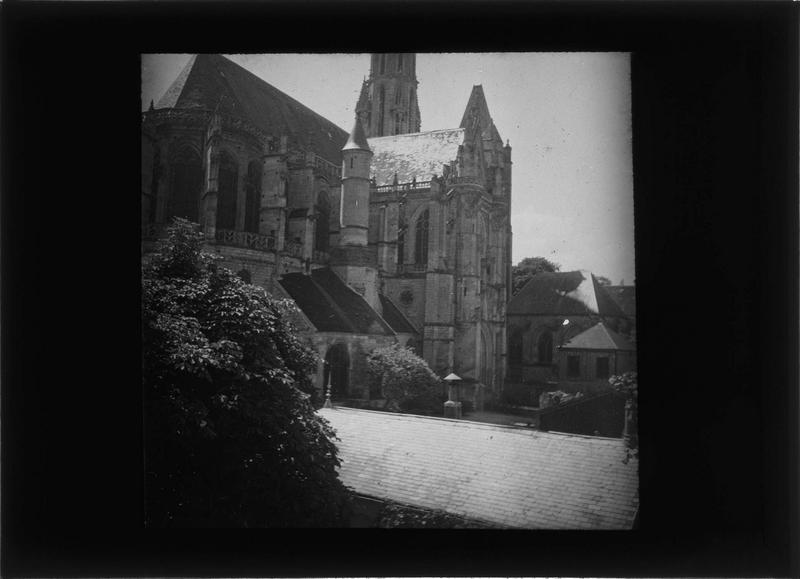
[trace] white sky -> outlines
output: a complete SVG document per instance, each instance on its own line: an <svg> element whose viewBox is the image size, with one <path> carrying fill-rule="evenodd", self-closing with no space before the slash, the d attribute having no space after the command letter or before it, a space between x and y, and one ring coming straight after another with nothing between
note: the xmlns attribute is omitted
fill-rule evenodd
<svg viewBox="0 0 800 579"><path fill-rule="evenodd" d="M482 84L494 123L503 139L508 139L512 148L512 198L513 260L515 264L525 257L543 256L562 265L562 271L586 269L619 283L623 278L628 285L634 281L633 202L630 84L630 62L628 53L463 53L459 54L417 54L418 97L423 131L458 127L473 85ZM344 129L350 130L362 80L369 73L369 54L270 54L262 55L228 55L234 61ZM186 63L190 55L142 55L142 110L148 108L151 99L157 102Z"/></svg>

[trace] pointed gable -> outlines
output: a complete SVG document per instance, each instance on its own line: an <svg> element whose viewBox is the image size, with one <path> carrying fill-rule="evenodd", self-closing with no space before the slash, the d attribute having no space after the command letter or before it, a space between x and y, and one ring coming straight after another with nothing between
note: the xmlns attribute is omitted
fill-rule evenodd
<svg viewBox="0 0 800 579"><path fill-rule="evenodd" d="M619 334L608 328L601 321L599 323L572 338L561 347L563 349L607 350L618 351L635 351L635 347L625 338Z"/></svg>
<svg viewBox="0 0 800 579"><path fill-rule="evenodd" d="M507 314L532 315L595 315L615 317L625 317L620 308L597 281L594 275L585 270L567 272L545 272L534 275L517 295L513 296L508 305Z"/></svg>
<svg viewBox="0 0 800 579"><path fill-rule="evenodd" d="M474 85L460 124L460 128L470 129L475 118L477 120L482 131L482 138L485 140L495 140L503 142L492 120L483 90L482 85Z"/></svg>
<svg viewBox="0 0 800 579"><path fill-rule="evenodd" d="M290 143L298 147L312 150L335 165L341 164L341 150L348 136L345 131L299 102L225 57L214 54L200 54L193 56L159 102L157 108L197 109L221 112L248 121L267 134L288 136Z"/></svg>

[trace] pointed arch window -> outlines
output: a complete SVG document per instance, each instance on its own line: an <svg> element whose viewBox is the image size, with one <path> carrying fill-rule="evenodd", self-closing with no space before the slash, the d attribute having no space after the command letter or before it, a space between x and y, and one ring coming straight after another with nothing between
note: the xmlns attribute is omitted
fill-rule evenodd
<svg viewBox="0 0 800 579"><path fill-rule="evenodd" d="M523 339L522 332L519 328L515 328L510 334L508 347L509 349L509 360L510 364L522 364L523 358Z"/></svg>
<svg viewBox="0 0 800 579"><path fill-rule="evenodd" d="M200 156L192 149L187 147L181 150L175 158L172 164L172 190L170 216L180 217L196 223L198 219L200 196L200 190L202 178L202 166Z"/></svg>
<svg viewBox="0 0 800 579"><path fill-rule="evenodd" d="M156 149L153 159L151 184L148 208L148 222L153 223L156 221L156 210L158 197L159 183L161 172L161 158L160 151Z"/></svg>
<svg viewBox="0 0 800 579"><path fill-rule="evenodd" d="M402 266L404 264L405 250L405 232L404 228L401 223L400 230L398 233L397 252L397 262L398 266Z"/></svg>
<svg viewBox="0 0 800 579"><path fill-rule="evenodd" d="M378 136L383 136L384 130L385 104L385 90L383 86L381 86L379 92L379 106L378 131Z"/></svg>
<svg viewBox="0 0 800 579"><path fill-rule="evenodd" d="M394 134L400 134L401 132L401 124L402 118L401 113L396 113L395 115Z"/></svg>
<svg viewBox="0 0 800 579"><path fill-rule="evenodd" d="M328 251L329 241L330 209L330 204L328 192L323 190L319 192L316 208L315 246L315 250L324 252Z"/></svg>
<svg viewBox="0 0 800 579"><path fill-rule="evenodd" d="M538 364L552 364L553 356L553 335L549 330L545 330L539 337L537 344Z"/></svg>
<svg viewBox="0 0 800 579"><path fill-rule="evenodd" d="M235 227L237 203L238 168L235 160L228 153L222 153L219 164L218 179L218 193L216 227L219 229L224 229L233 230Z"/></svg>
<svg viewBox="0 0 800 579"><path fill-rule="evenodd" d="M253 161L248 165L247 186L246 192L245 221L244 228L246 232L258 233L259 229L260 198L261 196L261 166L257 161Z"/></svg>
<svg viewBox="0 0 800 579"><path fill-rule="evenodd" d="M399 54L397 58L398 58L397 63L397 69L398 73L403 71L404 61L404 56L403 54Z"/></svg>
<svg viewBox="0 0 800 579"><path fill-rule="evenodd" d="M427 208L418 218L415 229L415 245L414 249L415 257L415 263L418 265L426 265L428 261L429 220L429 211Z"/></svg>
<svg viewBox="0 0 800 579"><path fill-rule="evenodd" d="M379 74L385 74L386 55L382 53L379 57Z"/></svg>

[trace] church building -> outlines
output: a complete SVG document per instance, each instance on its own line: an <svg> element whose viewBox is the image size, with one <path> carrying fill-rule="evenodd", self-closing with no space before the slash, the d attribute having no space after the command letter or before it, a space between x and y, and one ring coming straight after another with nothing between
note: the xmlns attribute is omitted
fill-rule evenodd
<svg viewBox="0 0 800 579"><path fill-rule="evenodd" d="M369 76L363 83L349 133L221 55L194 55L159 102L142 115L142 249L148 252L175 215L199 223L208 249L224 257L224 265L278 297L292 298L299 308L296 323L321 358L316 377L320 391L330 382L334 399L381 399L366 377L366 356L375 348L399 342L416 350L441 377L453 371L464 379L466 398L480 408L501 393L506 367L506 308L511 286L511 147L503 142L491 118L482 87L474 85L458 127L421 132L415 54L372 54Z"/></svg>

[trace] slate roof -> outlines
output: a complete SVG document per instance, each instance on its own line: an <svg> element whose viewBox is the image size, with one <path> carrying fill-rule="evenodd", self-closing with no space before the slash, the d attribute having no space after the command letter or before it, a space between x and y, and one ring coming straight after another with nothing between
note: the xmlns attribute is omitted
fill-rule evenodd
<svg viewBox="0 0 800 579"><path fill-rule="evenodd" d="M342 462L339 477L358 494L425 508L441 509L454 514L505 527L540 529L631 529L638 506L638 462L635 458L624 464L625 452L624 441L616 439L548 433L522 428L491 425L466 421L340 408L318 411L333 426L341 440L337 444Z"/></svg>
<svg viewBox="0 0 800 579"><path fill-rule="evenodd" d="M266 133L277 136L287 134L290 142L303 148L309 148L330 162L339 165L341 161L341 150L349 135L345 131L299 102L225 57L215 54L199 54L191 57L189 62L157 104L157 108L220 110L248 121Z"/></svg>
<svg viewBox="0 0 800 579"><path fill-rule="evenodd" d="M635 351L635 347L624 337L610 329L601 322L575 336L565 343L561 348L568 349L610 350L615 351Z"/></svg>
<svg viewBox="0 0 800 579"><path fill-rule="evenodd" d="M636 318L636 303L635 286L620 286L605 286L604 288L629 318Z"/></svg>
<svg viewBox="0 0 800 579"><path fill-rule="evenodd" d="M569 272L545 272L534 275L508 303L507 314L538 315L557 315L561 316L578 315L597 315L613 317L624 317L621 309L589 271L581 270Z"/></svg>
<svg viewBox="0 0 800 579"><path fill-rule="evenodd" d="M392 328L396 333L417 333L416 329L408 319L394 303L389 298L383 294L379 294L382 310L382 317Z"/></svg>
<svg viewBox="0 0 800 579"><path fill-rule="evenodd" d="M391 184L396 173L399 182L422 181L430 180L433 175L442 175L442 166L453 162L457 159L458 148L464 141L465 132L464 128L456 128L367 139L373 154L371 165L372 176L376 178L377 186Z"/></svg>
<svg viewBox="0 0 800 579"><path fill-rule="evenodd" d="M278 280L282 287L296 303L301 310L319 332L340 332L366 334L395 335L388 323L356 292L328 267L312 270L311 276L300 273L288 273Z"/></svg>

